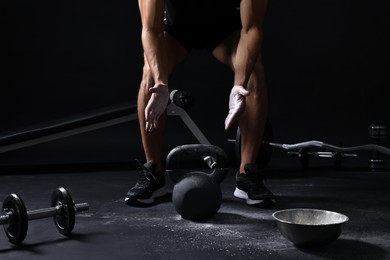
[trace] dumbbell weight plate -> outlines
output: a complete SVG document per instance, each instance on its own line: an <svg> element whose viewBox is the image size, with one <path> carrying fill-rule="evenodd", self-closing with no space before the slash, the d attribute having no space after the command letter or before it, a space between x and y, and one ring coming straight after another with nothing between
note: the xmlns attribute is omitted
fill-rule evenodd
<svg viewBox="0 0 390 260"><path fill-rule="evenodd" d="M57 188L52 194L51 199L51 207L61 206L60 213L53 217L54 218L54 222L59 232L60 233L66 236L70 234L74 228L75 222L75 205L73 200L68 191L62 187Z"/></svg>
<svg viewBox="0 0 390 260"><path fill-rule="evenodd" d="M260 149L259 154L256 161L259 168L260 169L262 169L266 167L271 159L273 150L272 146L263 143ZM266 123L263 136L263 140L265 141L272 142L274 141L274 137L273 130L271 122L267 119ZM235 150L237 161L240 162L241 158L241 137L240 130L241 129L237 128L235 146Z"/></svg>
<svg viewBox="0 0 390 260"><path fill-rule="evenodd" d="M4 215L8 212L13 212L10 216L9 223L8 225L4 225L4 230L10 242L16 245L20 244L25 238L27 234L28 226L28 220L27 211L24 203L22 199L18 195L14 194L10 194L3 200L2 211Z"/></svg>

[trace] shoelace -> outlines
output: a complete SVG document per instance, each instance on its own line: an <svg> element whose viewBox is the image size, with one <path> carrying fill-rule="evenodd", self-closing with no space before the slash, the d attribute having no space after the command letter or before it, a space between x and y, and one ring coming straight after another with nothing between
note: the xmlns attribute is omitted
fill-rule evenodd
<svg viewBox="0 0 390 260"><path fill-rule="evenodd" d="M138 168L137 169L141 171L139 177L138 182L137 182L139 186L143 187L147 186L150 182L151 180L148 176L148 175L152 175L153 176L149 171L149 169L144 166L139 160L136 160L138 164Z"/></svg>

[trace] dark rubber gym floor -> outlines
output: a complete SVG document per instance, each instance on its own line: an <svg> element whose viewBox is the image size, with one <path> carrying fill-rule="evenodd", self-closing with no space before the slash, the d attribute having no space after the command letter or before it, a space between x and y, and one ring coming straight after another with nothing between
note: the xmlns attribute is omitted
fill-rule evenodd
<svg viewBox="0 0 390 260"><path fill-rule="evenodd" d="M75 228L70 238L64 237L57 232L52 219L46 219L30 221L28 234L22 246L16 247L9 243L4 233L1 234L0 259L202 259L390 259L390 172L373 172L356 169L337 171L329 167L316 167L303 171L298 167L285 168L277 165L265 171L267 175L266 183L277 196L277 205L272 208L264 209L250 207L233 197L234 183L234 169L222 183L223 199L222 206L215 217L205 222L194 222L182 219L176 212L168 196L155 205L144 208L129 207L122 201L129 187L136 181L138 173L134 170L105 167L105 168L94 167L76 170L53 169L37 172L5 173L1 176L0 189L2 199L11 192L17 193L23 198L28 210L49 206L51 193L57 186L64 186L69 190L75 202L90 202L90 210L77 215ZM280 209L303 207L330 210L346 214L350 220L342 226L342 233L338 240L326 246L311 248L297 248L281 235L272 217L272 213Z"/></svg>

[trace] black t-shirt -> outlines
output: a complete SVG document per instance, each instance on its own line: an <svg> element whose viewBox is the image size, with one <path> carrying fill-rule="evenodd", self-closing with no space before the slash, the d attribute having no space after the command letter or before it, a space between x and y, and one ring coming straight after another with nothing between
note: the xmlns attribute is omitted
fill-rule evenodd
<svg viewBox="0 0 390 260"><path fill-rule="evenodd" d="M239 12L238 8L240 0L165 0L165 17L164 21L165 25L180 28L207 28L215 26L222 26L226 24L230 24L237 21L239 17Z"/></svg>

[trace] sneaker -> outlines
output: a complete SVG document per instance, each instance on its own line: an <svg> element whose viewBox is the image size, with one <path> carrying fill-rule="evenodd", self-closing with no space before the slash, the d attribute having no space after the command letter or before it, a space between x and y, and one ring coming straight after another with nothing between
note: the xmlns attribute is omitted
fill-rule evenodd
<svg viewBox="0 0 390 260"><path fill-rule="evenodd" d="M130 205L137 204L150 204L154 202L155 198L161 197L168 193L165 187L165 176L161 173L156 174L155 170L156 168L156 164L154 161L150 161L144 164L145 165L140 164L140 168L141 172L139 176L138 182L128 191L126 195L125 202Z"/></svg>
<svg viewBox="0 0 390 260"><path fill-rule="evenodd" d="M262 180L258 175L257 164L246 164L244 168L245 168L245 173L241 173L237 172L236 177L236 188L234 192L234 196L240 199L246 200L246 204L251 205L256 205L267 206L275 204L275 199L273 194L264 184Z"/></svg>

